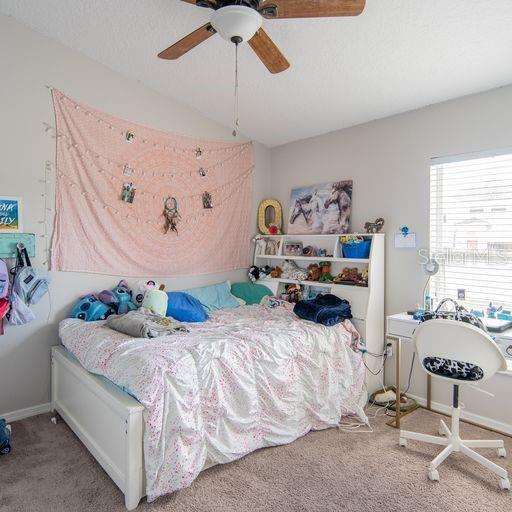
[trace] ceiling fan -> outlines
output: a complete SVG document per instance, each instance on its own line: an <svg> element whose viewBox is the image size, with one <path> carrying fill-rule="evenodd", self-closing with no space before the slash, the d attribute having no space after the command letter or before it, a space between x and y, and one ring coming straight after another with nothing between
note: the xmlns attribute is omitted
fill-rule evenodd
<svg viewBox="0 0 512 512"><path fill-rule="evenodd" d="M178 58L218 32L224 39L237 45L247 41L252 49L271 73L279 73L289 68L289 63L261 26L264 18L269 19L356 16L362 13L365 6L365 0L181 0L190 4L214 10L211 21L202 26L158 54L160 58L173 60Z"/></svg>

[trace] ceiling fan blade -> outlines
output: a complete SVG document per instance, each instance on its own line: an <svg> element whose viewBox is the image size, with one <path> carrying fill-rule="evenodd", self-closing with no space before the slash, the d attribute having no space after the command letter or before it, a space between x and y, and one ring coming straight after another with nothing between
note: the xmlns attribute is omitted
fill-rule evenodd
<svg viewBox="0 0 512 512"><path fill-rule="evenodd" d="M263 0L259 6L260 13L266 18L303 18L326 17L355 16L360 15L365 6L365 0Z"/></svg>
<svg viewBox="0 0 512 512"><path fill-rule="evenodd" d="M290 64L264 30L261 27L252 38L248 42L252 49L271 73L279 73L289 68Z"/></svg>
<svg viewBox="0 0 512 512"><path fill-rule="evenodd" d="M163 59L174 60L178 58L215 34L216 32L209 22L192 32L171 46L159 53L158 57Z"/></svg>

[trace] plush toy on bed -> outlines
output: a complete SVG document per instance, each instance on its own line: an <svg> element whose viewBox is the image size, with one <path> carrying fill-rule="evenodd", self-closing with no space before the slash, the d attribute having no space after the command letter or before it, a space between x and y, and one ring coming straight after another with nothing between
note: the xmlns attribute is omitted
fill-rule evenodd
<svg viewBox="0 0 512 512"><path fill-rule="evenodd" d="M124 314L130 311L137 309L137 307L132 301L132 293L126 281L121 280L113 290L103 290L98 296L101 301L105 304L112 307L117 314Z"/></svg>
<svg viewBox="0 0 512 512"><path fill-rule="evenodd" d="M142 305L142 307L147 309L158 315L165 317L168 305L168 295L164 290L166 285L161 284L158 289L153 289L148 291L145 295Z"/></svg>
<svg viewBox="0 0 512 512"><path fill-rule="evenodd" d="M92 321L104 320L110 315L115 313L114 309L100 301L97 295L91 294L80 298L79 302L74 306L70 314L70 318L76 318L81 319L87 322Z"/></svg>
<svg viewBox="0 0 512 512"><path fill-rule="evenodd" d="M141 280L137 282L135 286L132 290L132 299L136 306L138 307L142 306L142 303L144 299L145 294L149 291L153 289L159 289L160 284L153 280L149 279L150 280Z"/></svg>

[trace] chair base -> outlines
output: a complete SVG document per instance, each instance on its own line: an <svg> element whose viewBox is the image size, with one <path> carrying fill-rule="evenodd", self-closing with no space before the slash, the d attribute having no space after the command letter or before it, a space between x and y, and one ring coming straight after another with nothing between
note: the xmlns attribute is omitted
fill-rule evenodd
<svg viewBox="0 0 512 512"><path fill-rule="evenodd" d="M506 452L503 440L464 440L459 437L460 410L459 406L452 408L452 429L450 430L442 419L438 428L440 437L402 430L400 432L399 445L405 447L408 439L444 446L444 448L431 462L429 466L428 473L429 479L433 481L439 481L439 474L437 469L446 459L452 452L460 452L473 460L479 464L494 472L500 479L499 485L501 489L510 490L510 483L507 471L503 468L484 457L470 448L496 448L499 457L506 457Z"/></svg>

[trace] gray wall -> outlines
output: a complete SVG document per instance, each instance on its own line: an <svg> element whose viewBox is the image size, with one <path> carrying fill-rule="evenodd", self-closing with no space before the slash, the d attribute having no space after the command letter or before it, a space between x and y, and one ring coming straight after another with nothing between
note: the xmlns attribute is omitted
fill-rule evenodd
<svg viewBox="0 0 512 512"><path fill-rule="evenodd" d="M0 56L1 68L0 91L0 136L2 151L2 164L0 170L0 195L23 196L24 202L25 232L43 233L43 226L37 223L42 218L44 207L43 190L44 164L47 159L54 160L55 140L44 132L43 122L55 123L50 93L44 84L50 84L77 100L109 113L163 130L196 136L228 140L232 139L229 129L222 127L193 110L183 106L118 73L112 71L78 53L50 40L6 17L0 15ZM17 327L6 326L6 334L0 338L0 417L5 413L49 402L50 378L49 346L58 344L57 330L58 321L65 317L70 307L79 295L112 287L118 282L118 277L76 273L61 273L51 272L51 312L48 296L35 306L36 320L29 325ZM270 169L270 152L263 146L256 143L253 208L253 225L256 232L255 214L258 202L265 197ZM181 288L227 279L245 280L246 271L190 278L163 279L169 289ZM44 260L44 240L38 237L36 263L40 265Z"/></svg>
<svg viewBox="0 0 512 512"><path fill-rule="evenodd" d="M512 147L512 85L488 92L466 97L388 118L281 146L272 150L273 187L272 194L283 203L284 212L288 212L290 188L344 178L354 179L352 231L361 231L365 221L382 216L386 222L384 230L387 234L386 261L386 314L404 311L419 302L425 282L415 250L397 250L393 248L393 235L402 225L406 225L417 234L418 248L429 246L429 161L431 157L464 153L503 147ZM494 401L473 391L465 402L468 410L512 425L512 407L503 407L512 381L511 376L498 376L487 387L499 393ZM425 397L425 374L416 366L411 393ZM447 389L434 388L434 400L448 403ZM405 378L410 362L410 351L406 349L408 353L404 359L402 370ZM391 363L388 368L388 377L394 369Z"/></svg>

